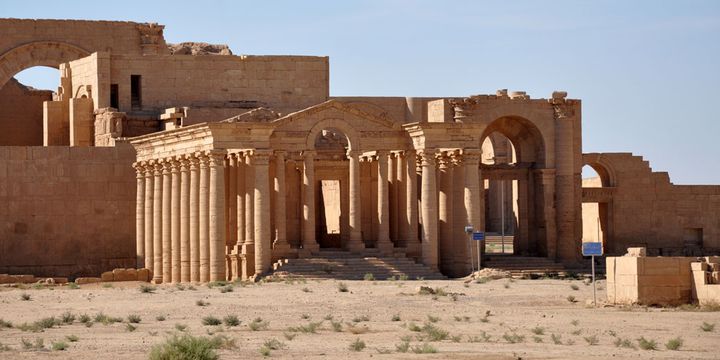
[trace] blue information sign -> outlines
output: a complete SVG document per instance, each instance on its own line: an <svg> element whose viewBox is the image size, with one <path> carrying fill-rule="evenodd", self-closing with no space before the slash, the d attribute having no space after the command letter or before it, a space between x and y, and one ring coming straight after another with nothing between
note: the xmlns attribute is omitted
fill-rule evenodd
<svg viewBox="0 0 720 360"><path fill-rule="evenodd" d="M583 256L601 256L602 254L602 243L600 242L586 242L582 244L582 252Z"/></svg>
<svg viewBox="0 0 720 360"><path fill-rule="evenodd" d="M485 238L485 233L483 232L473 232L472 239L472 240L477 241L483 241Z"/></svg>

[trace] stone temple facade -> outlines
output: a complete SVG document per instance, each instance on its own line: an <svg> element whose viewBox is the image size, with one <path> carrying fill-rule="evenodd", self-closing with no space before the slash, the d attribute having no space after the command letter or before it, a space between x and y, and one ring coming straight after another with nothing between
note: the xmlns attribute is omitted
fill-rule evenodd
<svg viewBox="0 0 720 360"><path fill-rule="evenodd" d="M489 238L503 237L503 257L537 257L572 267L582 259L579 249L594 234L608 253L622 253L627 246L642 246L657 254L698 255L720 251L720 186L679 186L671 184L667 173L654 173L642 158L624 153L582 154L581 102L558 90L547 98L533 99L525 92L500 90L496 94L438 98L398 97L332 97L329 88L329 61L327 57L234 55L226 46L192 43L166 44L162 25L120 22L0 19L0 80L0 218L0 273L34 273L39 275L90 276L118 267L150 268L154 282L201 282L252 277L269 273L277 260L315 257L329 251L411 258L448 276L467 276L478 253L464 231L465 224L488 233L488 244L480 249L483 258L493 256ZM26 89L11 78L18 72L36 64L60 69L61 85L54 95ZM583 185L581 174L584 165L592 166L601 177L592 187ZM597 204L591 219L583 216L586 203Z"/></svg>

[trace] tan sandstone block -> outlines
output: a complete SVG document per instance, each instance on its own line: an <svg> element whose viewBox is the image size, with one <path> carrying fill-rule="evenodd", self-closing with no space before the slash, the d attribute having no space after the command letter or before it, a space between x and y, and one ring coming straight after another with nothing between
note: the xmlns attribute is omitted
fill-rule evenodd
<svg viewBox="0 0 720 360"><path fill-rule="evenodd" d="M36 280L34 276L32 275L11 275L11 277L15 280L12 282L17 283L26 283L24 284L34 283Z"/></svg>
<svg viewBox="0 0 720 360"><path fill-rule="evenodd" d="M88 284L101 282L101 278L95 277L80 277L75 280L75 283L79 285L84 284Z"/></svg>
<svg viewBox="0 0 720 360"><path fill-rule="evenodd" d="M66 277L53 277L52 279L54 280L55 284L67 284L68 282L68 278Z"/></svg>
<svg viewBox="0 0 720 360"><path fill-rule="evenodd" d="M706 271L708 267L708 264L704 262L693 262L692 264L691 262L691 267L692 271Z"/></svg>
<svg viewBox="0 0 720 360"><path fill-rule="evenodd" d="M143 268L137 270L137 281L149 282L151 278L151 273L149 269Z"/></svg>
<svg viewBox="0 0 720 360"><path fill-rule="evenodd" d="M644 247L631 247L627 249L627 254L624 256L633 257L645 257L646 255L646 248Z"/></svg>
<svg viewBox="0 0 720 360"><path fill-rule="evenodd" d="M109 272L103 272L101 275L101 281L106 282L110 282L114 281L114 277L113 272L107 271Z"/></svg>
<svg viewBox="0 0 720 360"><path fill-rule="evenodd" d="M113 270L113 273L115 281L136 281L137 279L137 275L133 276L129 275L126 270L127 269L121 268L117 268Z"/></svg>
<svg viewBox="0 0 720 360"><path fill-rule="evenodd" d="M711 278L712 284L720 284L720 271L713 271L711 275Z"/></svg>
<svg viewBox="0 0 720 360"><path fill-rule="evenodd" d="M5 284L10 283L11 278L10 277L8 274L0 274L0 284Z"/></svg>
<svg viewBox="0 0 720 360"><path fill-rule="evenodd" d="M138 274L137 269L131 268L124 269L128 279L128 281L137 281L138 277Z"/></svg>

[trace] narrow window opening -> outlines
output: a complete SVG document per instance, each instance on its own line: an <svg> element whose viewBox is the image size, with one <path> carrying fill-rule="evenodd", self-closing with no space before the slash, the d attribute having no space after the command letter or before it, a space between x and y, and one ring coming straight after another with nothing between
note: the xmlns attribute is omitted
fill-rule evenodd
<svg viewBox="0 0 720 360"><path fill-rule="evenodd" d="M141 75L131 75L131 106L133 110L140 110L142 105L141 100Z"/></svg>
<svg viewBox="0 0 720 360"><path fill-rule="evenodd" d="M118 84L111 84L110 87L110 105L112 108L119 109L119 99L118 88Z"/></svg>

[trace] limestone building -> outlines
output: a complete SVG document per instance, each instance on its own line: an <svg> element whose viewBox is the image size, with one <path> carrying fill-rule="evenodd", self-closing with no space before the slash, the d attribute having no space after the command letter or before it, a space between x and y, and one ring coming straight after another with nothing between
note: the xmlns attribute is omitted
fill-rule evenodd
<svg viewBox="0 0 720 360"><path fill-rule="evenodd" d="M0 247L0 272L75 275L92 275L116 267L147 267L156 282L201 281L242 278L270 272L276 260L315 257L331 251L413 259L448 276L466 276L477 253L462 229L469 224L492 235L507 235L506 256L532 256L571 266L581 259L579 249L584 237L582 203L598 203L598 227L607 252L621 252L628 245L645 245L649 251L711 253L720 250L720 186L675 186L665 173L653 173L645 161L630 154L582 154L581 102L559 91L537 100L522 91L499 90L496 94L440 98L380 97L332 97L329 88L329 61L328 57L233 55L227 47L193 43L170 45L164 41L162 25L119 22L2 19L0 45L0 146ZM59 68L62 82L56 94L27 92L11 78L18 72L35 64ZM580 178L583 165L593 166L602 177L602 188L585 188ZM24 100L2 103L10 95Z"/></svg>

